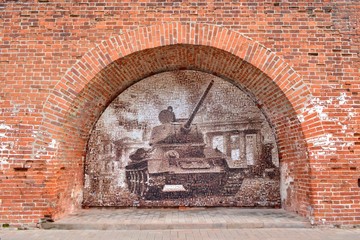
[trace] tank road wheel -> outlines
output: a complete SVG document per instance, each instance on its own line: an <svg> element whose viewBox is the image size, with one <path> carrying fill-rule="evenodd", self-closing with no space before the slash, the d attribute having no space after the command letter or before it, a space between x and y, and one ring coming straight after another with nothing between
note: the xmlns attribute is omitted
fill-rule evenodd
<svg viewBox="0 0 360 240"><path fill-rule="evenodd" d="M131 172L127 172L126 175L127 183L129 192L131 193Z"/></svg>
<svg viewBox="0 0 360 240"><path fill-rule="evenodd" d="M131 172L130 170L129 174L128 178L129 176L128 183L128 188L131 194L132 193L133 193L132 189L133 187L132 170Z"/></svg>
<svg viewBox="0 0 360 240"><path fill-rule="evenodd" d="M133 193L138 194L138 184L139 178L138 171L135 171L134 174L134 184Z"/></svg>
<svg viewBox="0 0 360 240"><path fill-rule="evenodd" d="M141 189L142 175L140 171L138 171L137 174L137 178L136 191L137 195L140 195L141 191Z"/></svg>
<svg viewBox="0 0 360 240"><path fill-rule="evenodd" d="M132 183L131 192L135 194L136 194L136 172L133 171L131 175L132 177Z"/></svg>
<svg viewBox="0 0 360 240"><path fill-rule="evenodd" d="M148 174L146 170L142 170L144 171L141 171L141 176L140 191L139 195L143 198L147 191L147 186Z"/></svg>
<svg viewBox="0 0 360 240"><path fill-rule="evenodd" d="M141 187L143 178L142 175L142 171L138 171L137 174L138 175L137 180L138 180L137 183L137 187L136 192L137 190L137 195L141 195Z"/></svg>

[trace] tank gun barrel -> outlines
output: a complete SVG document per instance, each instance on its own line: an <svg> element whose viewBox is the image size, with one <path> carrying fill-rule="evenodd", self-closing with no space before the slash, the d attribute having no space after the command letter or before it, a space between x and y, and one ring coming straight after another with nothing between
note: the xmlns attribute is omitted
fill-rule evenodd
<svg viewBox="0 0 360 240"><path fill-rule="evenodd" d="M212 87L214 83L214 81L212 80L207 87L205 91L201 97L199 101L192 112L189 118L183 126L184 129L189 129L191 125L193 120L202 104L206 97L208 93Z"/></svg>

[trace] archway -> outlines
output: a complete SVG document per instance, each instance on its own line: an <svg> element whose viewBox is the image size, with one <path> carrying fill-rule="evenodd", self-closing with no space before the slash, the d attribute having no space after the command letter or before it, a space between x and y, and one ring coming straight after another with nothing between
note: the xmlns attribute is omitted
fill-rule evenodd
<svg viewBox="0 0 360 240"><path fill-rule="evenodd" d="M42 131L46 133L42 138L38 138L36 146L40 148L45 144L53 143L52 154L46 156L51 159L51 171L53 175L47 188L49 200L57 204L50 211L57 216L70 211L72 207L78 207L82 200L83 174L83 165L87 141L92 128L102 112L115 97L129 86L145 77L166 71L187 69L205 72L231 80L248 92L266 114L276 133L281 162L283 207L305 215L311 203L309 170L309 162L307 138L321 135L322 127L312 130L310 136L304 136L303 129L312 129L311 124L315 121L321 122L316 114L306 111L311 95L299 75L281 59L260 44L237 33L216 26L170 23L136 30L105 41L85 55L66 75L57 85L44 107L45 114Z"/></svg>

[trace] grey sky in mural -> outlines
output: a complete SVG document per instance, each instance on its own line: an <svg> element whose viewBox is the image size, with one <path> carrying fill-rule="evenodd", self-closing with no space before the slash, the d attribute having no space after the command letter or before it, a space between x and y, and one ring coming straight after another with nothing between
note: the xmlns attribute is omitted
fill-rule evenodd
<svg viewBox="0 0 360 240"><path fill-rule="evenodd" d="M280 205L278 158L274 135L265 118L256 105L244 92L230 83L210 74L195 71L186 70L161 73L142 80L121 93L106 109L98 121L89 140L85 166L84 206L91 206L242 206L276 206ZM211 81L214 82L198 110L193 120L190 133L200 137L195 141L193 137L183 141L168 140L153 144L150 139L154 137L154 130L169 127L168 135L174 131L174 136L179 136L181 126L189 117ZM174 122L162 123L159 119L159 113L169 108L170 105L175 117ZM135 153L143 154L138 160ZM198 155L191 155L190 151L196 151ZM191 144L198 147L183 147ZM211 184L208 179L214 179Z"/></svg>

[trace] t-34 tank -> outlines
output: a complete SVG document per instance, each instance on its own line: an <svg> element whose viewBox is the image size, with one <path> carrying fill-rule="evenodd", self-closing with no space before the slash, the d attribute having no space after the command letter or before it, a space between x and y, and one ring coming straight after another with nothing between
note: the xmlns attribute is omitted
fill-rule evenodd
<svg viewBox="0 0 360 240"><path fill-rule="evenodd" d="M162 124L153 128L151 133L151 137L149 143L150 149L141 148L136 150L130 157L131 162L125 167L127 184L130 192L137 194L142 198L156 200L170 198L180 198L205 195L234 195L240 188L245 175L243 168L231 168L228 163L231 159L219 151L206 146L202 133L196 124L192 123L195 116L211 88L213 84L213 80L208 86L198 102L189 118L185 120L176 120L171 106L160 112L159 119Z"/></svg>

